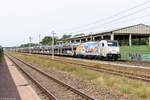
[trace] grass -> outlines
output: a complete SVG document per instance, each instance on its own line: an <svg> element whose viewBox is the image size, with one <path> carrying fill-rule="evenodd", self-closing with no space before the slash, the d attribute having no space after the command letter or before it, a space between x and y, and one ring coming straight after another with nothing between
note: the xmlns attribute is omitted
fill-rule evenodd
<svg viewBox="0 0 150 100"><path fill-rule="evenodd" d="M125 67L112 65L111 66L108 64L103 64L95 62L91 63L91 62L84 61L75 59L70 59L58 57L55 57L55 60L59 60L62 62L61 63L68 62L74 62L72 63L77 62L79 63L77 64L89 65L91 67L99 68L103 68L115 70L126 72L135 73L141 75L149 75L150 74L150 70L148 70L137 68L133 68L127 67L129 68ZM34 54L34 56L47 60L52 60L51 57L39 55ZM54 61L55 63L59 62L59 63L61 62L58 61ZM22 54L25 55L27 54ZM71 63L70 65L72 65Z"/></svg>
<svg viewBox="0 0 150 100"><path fill-rule="evenodd" d="M150 46L146 45L136 45L134 46L122 46L120 47L121 55L121 59L126 59L124 60L130 59L128 55L131 54L135 53L134 54L136 53L141 54L150 54ZM149 60L150 60L150 59L149 58Z"/></svg>
<svg viewBox="0 0 150 100"><path fill-rule="evenodd" d="M140 45L136 46L121 46L120 48L121 52L134 53L139 53L146 54L150 54L150 46L146 45Z"/></svg>
<svg viewBox="0 0 150 100"><path fill-rule="evenodd" d="M115 76L103 73L97 72L90 70L79 67L78 67L75 65L66 64L58 63L54 62L49 60L49 61L36 56L35 54L35 56L31 55L33 56L24 55L16 53L10 53L21 58L27 61L29 61L33 63L35 63L41 66L45 66L49 68L61 71L83 80L88 81L94 84L95 84L100 87L106 88L110 88L118 91L118 93L125 94L126 94L130 95L133 99L138 100L150 100L150 84L146 83L142 81L135 80L131 80L127 78L123 77Z"/></svg>
<svg viewBox="0 0 150 100"><path fill-rule="evenodd" d="M56 60L59 60L63 62L63 61L66 62L74 62L72 63L77 62L79 63L77 64L90 65L92 67L100 68L104 68L109 69L117 70L121 71L134 73L142 75L149 75L150 74L150 70L146 70L138 68L130 68L118 66L115 66L111 65L111 66L108 64L104 64L93 62L93 63L80 60L72 59L68 59L59 57L55 57ZM36 55L36 57L39 57L46 60L51 60L51 58L47 56L47 57L40 55ZM59 61L55 61L56 63ZM25 53L24 55L26 55ZM35 57L35 54L34 55Z"/></svg>
<svg viewBox="0 0 150 100"><path fill-rule="evenodd" d="M3 58L3 54L0 54L0 64L2 62Z"/></svg>

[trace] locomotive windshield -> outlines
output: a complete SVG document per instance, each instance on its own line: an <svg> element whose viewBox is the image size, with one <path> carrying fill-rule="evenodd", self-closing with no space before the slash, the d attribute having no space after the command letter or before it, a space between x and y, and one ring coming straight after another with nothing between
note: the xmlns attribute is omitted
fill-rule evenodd
<svg viewBox="0 0 150 100"><path fill-rule="evenodd" d="M107 41L108 46L113 47L117 47L118 46L118 42L116 41Z"/></svg>

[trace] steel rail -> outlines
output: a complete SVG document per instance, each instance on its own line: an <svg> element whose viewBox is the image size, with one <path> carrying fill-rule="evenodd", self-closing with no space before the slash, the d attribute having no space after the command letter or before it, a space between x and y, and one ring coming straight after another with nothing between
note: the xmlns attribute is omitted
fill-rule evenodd
<svg viewBox="0 0 150 100"><path fill-rule="evenodd" d="M61 81L62 80L59 80L51 76L38 68L33 66L34 65L29 64L18 58L11 55L6 54L4 55L10 56L25 64L26 65L35 70L47 77L60 84L68 88L74 92L75 93L81 96L87 100L97 100L93 97L89 96L82 91L78 89L76 89L70 85Z"/></svg>
<svg viewBox="0 0 150 100"><path fill-rule="evenodd" d="M84 68L85 68L96 71L100 72L104 72L115 75L126 77L133 79L142 80L148 82L150 82L150 76L146 75L142 75L128 72L118 70L114 70L109 68L104 68L100 67L98 68L94 66L90 65L81 64L67 61L55 59L51 59L51 60L66 64L66 63L71 64L78 65Z"/></svg>
<svg viewBox="0 0 150 100"><path fill-rule="evenodd" d="M33 82L47 97L51 100L57 100L57 98L52 94L44 87L40 84L41 83L37 81L29 74L22 68L21 69L20 65L15 62L9 55L5 54L19 69Z"/></svg>
<svg viewBox="0 0 150 100"><path fill-rule="evenodd" d="M55 59L51 59L51 60L59 62L65 64L67 63L70 64L78 65L84 68L85 68L99 72L104 72L109 74L118 75L116 76L121 76L133 79L140 80L148 82L150 82L150 76L146 75L142 75L129 72L122 71L118 70L110 69L111 68L106 68L102 67L104 68L100 67L98 68L94 66L90 65L80 64L67 61Z"/></svg>

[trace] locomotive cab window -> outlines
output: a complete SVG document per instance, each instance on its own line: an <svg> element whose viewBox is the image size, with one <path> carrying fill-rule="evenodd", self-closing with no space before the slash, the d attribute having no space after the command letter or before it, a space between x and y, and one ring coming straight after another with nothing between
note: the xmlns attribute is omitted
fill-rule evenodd
<svg viewBox="0 0 150 100"><path fill-rule="evenodd" d="M107 41L107 45L110 47L117 47L118 46L118 42L116 41Z"/></svg>
<svg viewBox="0 0 150 100"><path fill-rule="evenodd" d="M103 42L102 45L103 48L105 46Z"/></svg>

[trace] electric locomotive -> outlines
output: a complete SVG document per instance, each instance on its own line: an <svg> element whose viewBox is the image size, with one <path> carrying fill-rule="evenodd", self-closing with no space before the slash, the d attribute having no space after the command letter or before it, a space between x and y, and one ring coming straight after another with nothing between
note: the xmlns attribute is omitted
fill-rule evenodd
<svg viewBox="0 0 150 100"><path fill-rule="evenodd" d="M81 43L81 44L77 46L76 53L76 55L91 57L98 58L105 58L118 60L116 59L120 58L120 53L118 41L106 40L102 40L99 42L91 42Z"/></svg>

